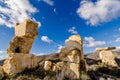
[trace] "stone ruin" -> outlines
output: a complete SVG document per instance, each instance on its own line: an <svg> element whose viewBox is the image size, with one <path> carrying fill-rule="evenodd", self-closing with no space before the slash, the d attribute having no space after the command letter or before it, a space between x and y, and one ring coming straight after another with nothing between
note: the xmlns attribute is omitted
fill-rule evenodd
<svg viewBox="0 0 120 80"><path fill-rule="evenodd" d="M61 74L68 77L72 80L79 80L80 78L80 71L86 71L85 60L84 61L83 46L82 48L83 44L82 39L79 35L74 35L70 37L64 42L66 43L65 47L62 48L57 54L53 54L53 55L46 58L44 64L45 62L44 67L44 69L48 71L59 72L59 71L62 72ZM65 80L63 79L62 78L61 76L61 79L62 80ZM56 79L54 80L58 80L60 79Z"/></svg>
<svg viewBox="0 0 120 80"><path fill-rule="evenodd" d="M66 43L65 47L61 49L58 53L49 55L46 56L48 57L41 59L43 58L39 58L42 60L39 60L36 55L32 54L29 54L31 48L35 38L37 37L38 33L37 29L38 25L38 24L30 20L26 20L26 21L21 23L17 23L15 26L15 35L11 41L7 50L9 57L4 61L3 66L0 67L0 74L6 73L4 74L10 76L11 75L19 73L23 71L27 68L28 69L35 68L37 66L41 66L41 64L45 72L46 73L52 75L51 74L46 72L53 72L61 74L58 76L61 78L66 76L73 80L79 80L80 78L80 72L81 70L86 71L86 66L84 58L83 49L83 45L82 38L78 35L74 35L68 38L65 42ZM59 80L57 76L54 80Z"/></svg>
<svg viewBox="0 0 120 80"><path fill-rule="evenodd" d="M96 48L96 52L97 50L99 52L99 56L103 64L104 63L108 65L115 66L113 67L117 66L118 66L118 65L115 60L115 57L112 52L113 49L117 49L114 47L109 47L105 48Z"/></svg>
<svg viewBox="0 0 120 80"><path fill-rule="evenodd" d="M15 26L15 35L11 41L9 46L7 50L8 55L9 54L14 53L24 53L29 54L29 52L32 47L33 41L34 43L34 38L36 38L38 34L37 27L38 29L38 24L30 20L26 20L25 22L21 23L17 23Z"/></svg>
<svg viewBox="0 0 120 80"><path fill-rule="evenodd" d="M65 40L65 46L56 53L54 54L45 55L37 57L37 56L33 54L29 54L31 48L35 38L36 38L38 34L37 27L38 29L38 24L30 20L26 20L25 22L21 23L17 23L15 26L15 35L11 41L7 50L7 52L9 56L4 62L2 66L0 66L0 80L1 78L1 77L8 76L19 73L25 70L26 69L32 69L38 67L40 68L42 72L40 72L41 75L45 75L41 77L43 78L39 80L80 80L81 76L81 71L87 72L86 71L86 63L84 59L83 48L83 42L82 38L78 35L74 35ZM115 47L109 47L107 48L98 48L96 49L99 53L100 58L102 62L108 65L115 66L117 66L117 63L115 62L115 58L113 54L112 53L112 49L115 49ZM89 80L91 79L86 79Z"/></svg>
<svg viewBox="0 0 120 80"><path fill-rule="evenodd" d="M9 56L4 62L3 67L3 71L8 75L10 75L18 73L22 71L27 68L32 68L36 67L37 63L37 57L35 55L31 54L29 54L30 50L32 47L33 41L34 43L34 38L36 38L38 34L37 28L38 26L38 24L30 20L26 20L25 22L21 23L17 23L15 26L15 35L11 41L7 50L7 52Z"/></svg>

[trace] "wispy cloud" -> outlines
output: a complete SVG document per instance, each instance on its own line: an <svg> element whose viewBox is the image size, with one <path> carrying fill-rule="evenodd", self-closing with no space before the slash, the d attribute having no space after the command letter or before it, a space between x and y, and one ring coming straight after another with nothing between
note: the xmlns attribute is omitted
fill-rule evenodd
<svg viewBox="0 0 120 80"><path fill-rule="evenodd" d="M58 50L55 52L60 52L63 47L62 45L58 45Z"/></svg>
<svg viewBox="0 0 120 80"><path fill-rule="evenodd" d="M68 33L69 32L72 34L78 34L78 30L77 32L76 27L70 27L72 28L68 29Z"/></svg>
<svg viewBox="0 0 120 80"><path fill-rule="evenodd" d="M52 42L51 38L50 40L48 36L42 36L41 39L43 42L51 43Z"/></svg>
<svg viewBox="0 0 120 80"><path fill-rule="evenodd" d="M115 40L116 42L120 42L120 37Z"/></svg>
<svg viewBox="0 0 120 80"><path fill-rule="evenodd" d="M119 15L120 11L120 0L97 0L97 2L93 2L90 0L83 0L82 2L81 0L80 6L77 11L77 13L79 16L87 21L87 22L85 23L90 24L94 26L99 25L101 23L108 22L119 17L120 17L120 13Z"/></svg>
<svg viewBox="0 0 120 80"><path fill-rule="evenodd" d="M6 53L6 51L1 51L0 49L0 54Z"/></svg>
<svg viewBox="0 0 120 80"><path fill-rule="evenodd" d="M105 45L107 43L104 41L97 41L92 37L85 37L85 41L84 46L87 47L93 47Z"/></svg>
<svg viewBox="0 0 120 80"><path fill-rule="evenodd" d="M54 6L54 2L51 0L43 0L44 2L51 6Z"/></svg>
<svg viewBox="0 0 120 80"><path fill-rule="evenodd" d="M16 22L21 22L25 20L26 19L33 19L32 16L32 14L37 12L38 10L30 4L29 0L1 0L0 3L0 25L4 25L8 27L13 27Z"/></svg>
<svg viewBox="0 0 120 80"><path fill-rule="evenodd" d="M8 55L7 55L6 51L0 50L0 60L2 60L8 57Z"/></svg>

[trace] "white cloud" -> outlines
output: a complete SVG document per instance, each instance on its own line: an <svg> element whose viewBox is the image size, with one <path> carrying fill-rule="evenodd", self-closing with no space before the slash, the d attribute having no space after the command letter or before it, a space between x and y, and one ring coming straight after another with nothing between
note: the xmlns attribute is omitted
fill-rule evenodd
<svg viewBox="0 0 120 80"><path fill-rule="evenodd" d="M72 34L78 34L78 33L75 27L71 27L68 31L69 32Z"/></svg>
<svg viewBox="0 0 120 80"><path fill-rule="evenodd" d="M0 54L6 53L6 51L0 51Z"/></svg>
<svg viewBox="0 0 120 80"><path fill-rule="evenodd" d="M120 49L120 46L117 46L116 49Z"/></svg>
<svg viewBox="0 0 120 80"><path fill-rule="evenodd" d="M32 19L32 14L38 11L37 10L37 9L30 4L29 0L4 0L0 1L0 25L4 25L8 27L13 27L15 23L24 21L26 19Z"/></svg>
<svg viewBox="0 0 120 80"><path fill-rule="evenodd" d="M63 47L62 45L58 45L58 49L57 53L60 52Z"/></svg>
<svg viewBox="0 0 120 80"><path fill-rule="evenodd" d="M107 43L104 41L94 41L96 40L92 37L85 37L85 41L84 46L87 47L93 47L105 45Z"/></svg>
<svg viewBox="0 0 120 80"><path fill-rule="evenodd" d="M45 53L31 53L36 55L38 56L41 56L47 54Z"/></svg>
<svg viewBox="0 0 120 80"><path fill-rule="evenodd" d="M58 50L62 49L64 47L62 45L58 45Z"/></svg>
<svg viewBox="0 0 120 80"><path fill-rule="evenodd" d="M54 2L51 0L43 0L44 2L51 6L54 6Z"/></svg>
<svg viewBox="0 0 120 80"><path fill-rule="evenodd" d="M47 37L49 36L43 36L42 35L41 40L48 43L52 42L52 40Z"/></svg>
<svg viewBox="0 0 120 80"><path fill-rule="evenodd" d="M8 53L7 55L6 51L4 51L0 50L0 60L2 60L8 57Z"/></svg>
<svg viewBox="0 0 120 80"><path fill-rule="evenodd" d="M101 23L108 22L119 17L120 17L120 13L119 15L120 11L120 0L97 0L97 2L91 2L91 0L87 1L89 0L83 0L82 2L81 0L80 6L77 11L77 14L82 18L88 21L85 23L90 24L94 26L99 25Z"/></svg>
<svg viewBox="0 0 120 80"><path fill-rule="evenodd" d="M118 38L114 41L119 42L120 42L120 38Z"/></svg>

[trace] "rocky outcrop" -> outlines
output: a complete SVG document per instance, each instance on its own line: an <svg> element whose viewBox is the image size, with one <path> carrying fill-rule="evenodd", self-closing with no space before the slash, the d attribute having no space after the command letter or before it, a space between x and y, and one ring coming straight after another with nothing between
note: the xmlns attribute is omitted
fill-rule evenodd
<svg viewBox="0 0 120 80"><path fill-rule="evenodd" d="M44 69L47 71L51 71L57 73L59 73L59 75L63 75L64 76L60 79L62 80L62 78L68 77L70 79L79 80L80 78L80 72L81 70L86 71L85 60L84 61L83 49L82 45L83 45L81 37L78 35L74 35L70 37L66 40L66 44L60 51L60 52L55 54L49 55L45 58L41 60L39 64L40 64L44 65ZM44 61L46 62L41 62ZM75 77L72 77L73 76Z"/></svg>
<svg viewBox="0 0 120 80"><path fill-rule="evenodd" d="M100 52L99 53L99 57L102 62L103 63L104 63L111 66L118 66L115 60L115 56L113 54L112 50L117 48L113 47L107 47L105 48L96 48L96 51Z"/></svg>
<svg viewBox="0 0 120 80"><path fill-rule="evenodd" d="M84 58L83 47L83 43L82 38L78 35L74 35L65 40L65 46L56 53L47 55L45 55L38 57L36 55L30 54L29 53L35 38L38 34L37 27L37 23L34 22L30 20L26 20L25 22L21 23L17 23L15 26L15 35L11 41L9 46L7 50L7 52L9 55L9 56L4 62L3 66L0 67L0 79L6 80L7 77L7 75L9 80L99 80L103 78L106 79L106 75L103 74L107 72L108 74L110 70L110 75L111 75L113 71L118 77L119 73L120 72L115 72L118 70L120 71L111 50L115 49L115 47L101 48L96 48L97 52L92 55L92 56L98 53L97 55L90 59L91 56L88 56ZM15 75L15 77L8 77L11 76ZM91 63L92 60L92 65ZM86 62L87 60L87 64Z"/></svg>
<svg viewBox="0 0 120 80"><path fill-rule="evenodd" d="M113 55L112 51L102 51L98 53L100 54L99 55L102 62L108 65L114 66L118 66L115 60L115 56Z"/></svg>

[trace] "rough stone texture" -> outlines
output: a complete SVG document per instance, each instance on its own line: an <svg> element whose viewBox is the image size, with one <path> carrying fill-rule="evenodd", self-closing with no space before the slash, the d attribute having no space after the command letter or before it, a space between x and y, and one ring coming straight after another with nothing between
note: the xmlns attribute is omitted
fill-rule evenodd
<svg viewBox="0 0 120 80"><path fill-rule="evenodd" d="M22 53L18 54L11 54L11 56L10 56L4 61L3 68L4 72L8 75L10 75L18 73L22 71L27 68L30 69L28 68L33 68L37 66L37 57L36 56L32 54L27 54Z"/></svg>
<svg viewBox="0 0 120 80"><path fill-rule="evenodd" d="M29 53L31 48L32 48L32 45L34 41L34 38L37 37L38 33L37 29L38 25L38 24L30 20L27 20L22 23L17 23L15 26L15 35L10 43L8 48L7 51L8 54L15 53L21 53L28 54Z"/></svg>
<svg viewBox="0 0 120 80"><path fill-rule="evenodd" d="M17 37L14 37L12 41L11 41L9 46L7 50L8 55L9 54L14 53L23 53L28 54L31 48L32 48L32 43L33 45L34 39L33 38L21 37L15 36Z"/></svg>
<svg viewBox="0 0 120 80"><path fill-rule="evenodd" d="M104 63L108 65L114 66L118 66L115 60L115 56L113 55L112 51L101 51L99 54L100 58L102 61Z"/></svg>
<svg viewBox="0 0 120 80"><path fill-rule="evenodd" d="M69 41L74 41L79 42L80 45L84 45L83 44L82 38L78 35L74 35L70 37L65 41L67 43Z"/></svg>
<svg viewBox="0 0 120 80"><path fill-rule="evenodd" d="M21 23L17 23L15 26L15 36L23 37L24 36L28 37L33 38L37 37L38 33L37 28L38 28L38 24L28 19L29 20L25 20L25 21Z"/></svg>
<svg viewBox="0 0 120 80"><path fill-rule="evenodd" d="M75 80L79 80L80 78L80 70L81 70L85 71L86 69L84 57L83 52L82 44L83 44L81 40L82 40L80 36L76 35L75 35L73 36L72 36L68 39L66 40L66 44L64 48L61 49L59 53L55 54L53 54L46 56L45 61L43 64L44 64L44 69L47 70L52 71L57 73L60 72L62 73L59 75L63 75L65 78L65 76L71 79ZM74 76L72 79L71 76ZM43 61L45 60L43 59L42 59ZM41 61L40 61L41 63L43 62ZM65 69L67 70L64 70Z"/></svg>
<svg viewBox="0 0 120 80"><path fill-rule="evenodd" d="M3 76L4 78L4 72L2 66L0 66L0 80L2 79Z"/></svg>
<svg viewBox="0 0 120 80"><path fill-rule="evenodd" d="M52 66L52 62L50 61L45 61L44 68L46 70L50 70Z"/></svg>

